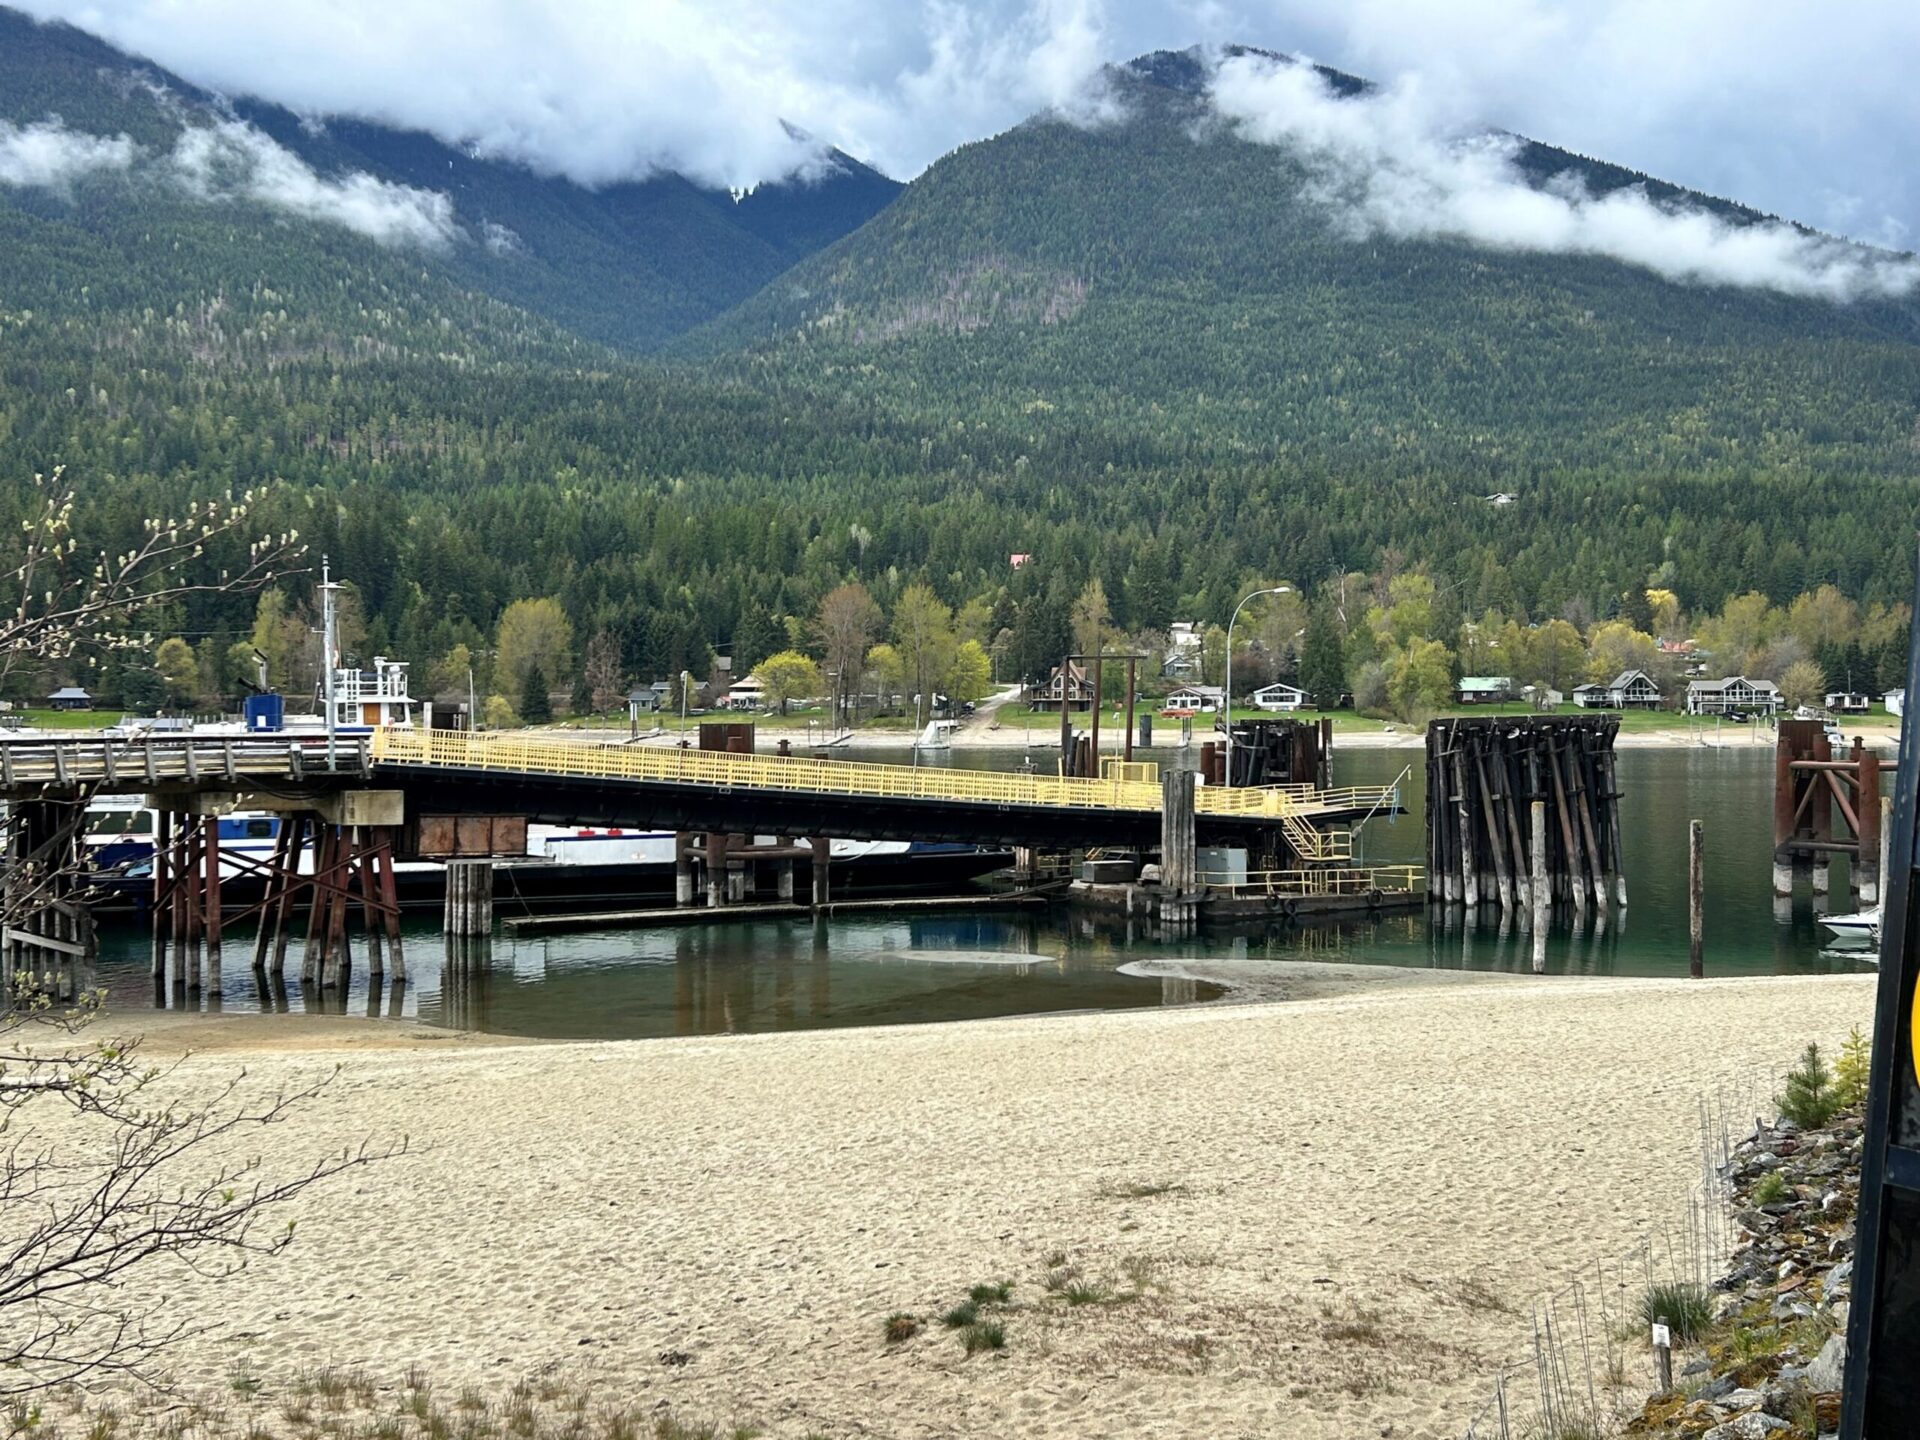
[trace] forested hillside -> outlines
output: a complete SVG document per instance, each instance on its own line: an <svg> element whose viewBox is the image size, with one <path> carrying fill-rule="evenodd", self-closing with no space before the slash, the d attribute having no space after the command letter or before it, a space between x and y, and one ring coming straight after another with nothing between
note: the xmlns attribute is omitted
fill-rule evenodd
<svg viewBox="0 0 1920 1440"><path fill-rule="evenodd" d="M1343 240L1299 201L1285 154L1206 130L1188 59L1162 56L1119 80L1129 119L1092 130L1040 119L942 160L861 228L794 267L663 365L630 357L539 287L511 295L485 276L517 243L485 232L503 171L469 170L442 211L419 199L448 158L431 143L334 123L316 134L255 108L253 131L301 160L263 191L258 146L178 175L183 86L157 97L92 40L0 15L36 54L0 44L0 118L126 140L142 157L43 183L0 182L0 468L15 479L66 464L89 537L110 545L209 491L275 485L264 522L292 526L359 588L360 645L431 666L461 644L483 665L511 601L556 596L577 638L612 636L623 675L652 679L730 652L742 667L813 636L822 597L856 579L889 616L921 581L1020 674L1061 651L1074 602L1098 579L1111 626L1136 634L1182 619L1219 623L1256 579L1386 600L1392 578L1422 571L1434 583L1436 637L1456 659L1466 617L1591 622L1641 610L1648 588L1675 596L1676 616L1709 616L1749 589L1781 605L1826 583L1879 610L1907 595L1920 443L1920 353L1911 303L1837 304L1663 281L1619 262L1425 242ZM552 269L555 286L614 295L622 248L664 254L640 207L579 218L550 186L510 226L526 251L600 232L607 244ZM813 191L782 212L726 201L731 225L782 258L846 222ZM211 600L162 620L204 653L213 692L233 681L225 650L254 633L252 604ZM697 195L660 192L693 265L723 256ZM1598 188L1637 177L1536 149L1528 166L1581 165ZM20 495L5 491L0 526L17 529ZM1360 601L1341 611L1364 650Z"/></svg>

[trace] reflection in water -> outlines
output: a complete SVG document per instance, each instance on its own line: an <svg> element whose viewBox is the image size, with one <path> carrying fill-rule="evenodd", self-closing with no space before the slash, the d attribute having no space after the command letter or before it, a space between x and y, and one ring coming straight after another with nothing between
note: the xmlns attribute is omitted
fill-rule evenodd
<svg viewBox="0 0 1920 1440"><path fill-rule="evenodd" d="M1204 982L1119 975L1119 965L1141 959L1321 961L1528 973L1532 966L1528 916L1482 911L1399 912L1306 928L1247 926L1169 940L1145 917L1067 912L866 913L836 920L706 924L641 931L443 939L432 924L408 924L409 983L370 988L362 968L343 995L257 975L244 963L224 965L219 987L195 992L151 983L149 939L138 929L105 930L100 980L122 1007L354 1014L516 1034L599 1038L735 1033L963 1019L1048 1011L1183 1004L1219 993ZM1775 923L1770 872L1771 750L1626 750L1618 760L1631 908L1557 914L1545 951L1549 975L1684 975L1686 971L1686 825L1697 815L1706 825L1708 975L1796 972L1860 967L1858 958L1823 952L1808 910ZM1359 837L1358 854L1372 864L1421 863L1423 775L1418 766L1401 789L1408 816L1372 819ZM1337 757L1338 784L1391 783L1406 763L1401 751L1351 751ZM1016 765L1018 752L983 759Z"/></svg>

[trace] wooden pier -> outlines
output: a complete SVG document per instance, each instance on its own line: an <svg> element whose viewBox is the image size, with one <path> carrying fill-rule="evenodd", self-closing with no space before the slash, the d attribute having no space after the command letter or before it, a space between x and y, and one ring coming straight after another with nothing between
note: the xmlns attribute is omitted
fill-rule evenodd
<svg viewBox="0 0 1920 1440"><path fill-rule="evenodd" d="M1430 902L1473 907L1498 903L1503 911L1531 912L1537 875L1543 873L1551 901L1569 903L1576 912L1626 901L1613 748L1618 717L1499 717L1435 720L1429 724L1426 746L1426 826ZM1543 805L1546 819L1544 857L1535 852L1529 808L1536 801Z"/></svg>

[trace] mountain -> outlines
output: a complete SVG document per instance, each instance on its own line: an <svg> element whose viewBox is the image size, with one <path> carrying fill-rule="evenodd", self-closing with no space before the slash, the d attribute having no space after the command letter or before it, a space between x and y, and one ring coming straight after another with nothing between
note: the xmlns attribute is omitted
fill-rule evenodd
<svg viewBox="0 0 1920 1440"><path fill-rule="evenodd" d="M791 642L826 591L858 577L885 607L919 581L1042 657L1059 653L1075 595L1098 577L1121 628L1224 620L1256 578L1351 590L1424 566L1447 616L1609 614L1653 579L1696 611L1751 587L1782 603L1827 581L1869 603L1908 595L1920 452L1920 333L1911 301L1825 303L1754 289L1674 283L1620 260L1341 232L1289 151L1236 138L1208 109L1205 66L1193 54L1150 55L1108 77L1121 117L1089 128L1046 115L955 151L901 190L842 157L824 184L765 187L740 200L667 178L594 192L358 121L312 125L254 101L223 102L72 30L0 13L0 443L0 526L29 513L32 475L66 464L84 545L126 550L147 523L211 492L263 487L262 527L294 529L357 585L363 649L429 664L460 643L483 655L504 606L519 597L559 596L581 640L605 631L639 678L700 668L715 648L746 665ZM1602 194L1637 188L1748 227L1766 218L1562 151L1522 143L1517 163L1541 187L1570 170ZM209 675L251 627L250 601L207 596L155 623L196 637Z"/></svg>
<svg viewBox="0 0 1920 1440"><path fill-rule="evenodd" d="M523 308L585 339L633 350L648 350L746 298L796 261L856 228L890 201L900 185L839 151L828 151L812 179L764 185L739 198L671 174L591 189L508 162L480 159L427 135L354 120L309 121L277 106L244 97L226 101L64 24L42 24L0 7L0 119L29 125L58 115L65 130L89 136L126 136L140 146L146 169L177 148L190 128L245 126L226 148L270 142L326 182L354 186L384 184L451 201L440 242L396 258L458 286ZM98 230L151 218L122 206L66 212L42 202L39 213ZM143 211L178 199L148 186L134 209ZM22 190L0 187L0 208L21 202Z"/></svg>
<svg viewBox="0 0 1920 1440"><path fill-rule="evenodd" d="M1172 441L1229 459L1371 467L1377 475L1461 473L1492 490L1540 465L1718 469L1785 464L1915 470L1914 395L1920 392L1920 308L1910 300L1840 304L1733 286L1677 283L1605 255L1539 253L1445 239L1353 238L1313 196L1313 175L1290 149L1241 139L1210 107L1206 63L1193 52L1148 55L1107 77L1123 119L1089 126L1046 115L943 157L868 224L786 272L750 301L678 343L677 353L790 379L834 370L908 413L950 414L1035 433L1086 424L1160 446ZM1577 179L1596 196L1641 186L1654 204L1698 208L1737 228L1769 220L1753 211L1535 142L1518 142L1514 165L1538 187ZM1362 79L1322 71L1338 95L1363 93Z"/></svg>

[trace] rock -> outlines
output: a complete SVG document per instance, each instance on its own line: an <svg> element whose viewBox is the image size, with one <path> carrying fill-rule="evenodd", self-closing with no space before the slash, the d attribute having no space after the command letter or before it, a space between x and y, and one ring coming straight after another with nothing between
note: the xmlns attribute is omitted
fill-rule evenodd
<svg viewBox="0 0 1920 1440"><path fill-rule="evenodd" d="M1736 1388L1731 1376L1718 1376L1702 1387L1698 1393L1697 1398L1709 1402L1719 1402Z"/></svg>
<svg viewBox="0 0 1920 1440"><path fill-rule="evenodd" d="M1851 1275L1853 1270L1853 1261L1849 1259L1838 1263L1827 1273L1823 1285L1823 1296L1830 1304L1843 1292L1849 1288Z"/></svg>
<svg viewBox="0 0 1920 1440"><path fill-rule="evenodd" d="M1719 1400L1725 1407L1735 1412L1759 1409L1765 1404L1766 1397L1759 1390L1743 1387L1728 1392Z"/></svg>
<svg viewBox="0 0 1920 1440"><path fill-rule="evenodd" d="M1741 1416L1706 1431L1701 1440L1762 1440L1766 1437L1788 1429L1788 1423L1768 1414L1756 1412Z"/></svg>
<svg viewBox="0 0 1920 1440"><path fill-rule="evenodd" d="M1711 1369L1710 1361L1703 1359L1696 1359L1684 1366L1680 1373L1683 1377L1709 1373Z"/></svg>
<svg viewBox="0 0 1920 1440"><path fill-rule="evenodd" d="M1846 1351L1846 1340L1844 1332L1831 1335L1816 1358L1807 1368L1805 1377L1808 1388L1815 1393L1838 1391L1842 1388Z"/></svg>

